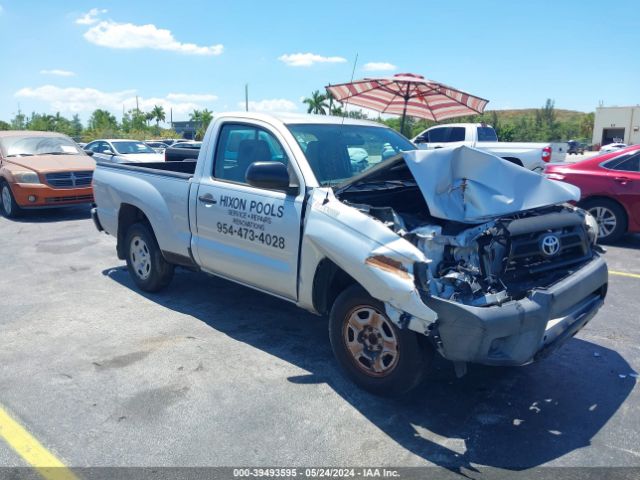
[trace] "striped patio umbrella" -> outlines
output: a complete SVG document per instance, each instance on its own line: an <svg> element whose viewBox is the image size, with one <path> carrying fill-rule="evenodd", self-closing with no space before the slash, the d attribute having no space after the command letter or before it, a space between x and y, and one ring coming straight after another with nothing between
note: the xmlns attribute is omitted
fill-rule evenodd
<svg viewBox="0 0 640 480"><path fill-rule="evenodd" d="M368 78L347 83L327 86L326 88L336 100L346 103L356 105L384 113L396 114L402 116L400 128L403 132L406 115L436 121L461 116L482 113L488 101L465 92L411 73L401 73L392 77Z"/></svg>

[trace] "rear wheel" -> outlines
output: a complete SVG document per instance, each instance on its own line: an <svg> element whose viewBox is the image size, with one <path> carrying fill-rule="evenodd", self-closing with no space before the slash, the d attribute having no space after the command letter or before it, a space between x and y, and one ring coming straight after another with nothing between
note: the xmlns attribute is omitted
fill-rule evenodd
<svg viewBox="0 0 640 480"><path fill-rule="evenodd" d="M369 295L362 287L355 285L348 288L338 296L331 311L329 329L331 343L334 354L344 372L360 387L375 394L386 396L396 396L404 394L418 385L422 379L430 362L430 352L422 349L415 332L405 329L400 329L387 317L383 304Z"/></svg>
<svg viewBox="0 0 640 480"><path fill-rule="evenodd" d="M596 220L598 224L598 241L604 243L608 243L617 241L626 233L627 225L626 211L617 203L611 200L604 198L588 200L582 204L582 208L588 211Z"/></svg>
<svg viewBox="0 0 640 480"><path fill-rule="evenodd" d="M136 223L129 228L125 237L127 267L130 274L136 284L141 290L149 292L156 292L164 288L171 282L174 272L174 266L165 260L159 247L156 239L150 228L146 225L142 223Z"/></svg>
<svg viewBox="0 0 640 480"><path fill-rule="evenodd" d="M22 211L15 201L15 199L8 183L2 182L0 185L0 198L2 207L2 211L5 217L10 218L15 218L20 215Z"/></svg>

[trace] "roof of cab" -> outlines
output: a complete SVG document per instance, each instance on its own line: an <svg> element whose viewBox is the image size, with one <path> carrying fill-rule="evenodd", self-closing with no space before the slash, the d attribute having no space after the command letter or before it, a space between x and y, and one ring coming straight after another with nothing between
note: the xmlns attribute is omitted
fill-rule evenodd
<svg viewBox="0 0 640 480"><path fill-rule="evenodd" d="M384 124L368 120L361 120L343 117L324 115L303 114L282 112L278 113L238 112L226 112L215 115L217 119L224 117L228 117L252 119L262 120L268 122L277 121L284 124L339 124L354 125L371 126L387 128Z"/></svg>
<svg viewBox="0 0 640 480"><path fill-rule="evenodd" d="M37 136L41 137L45 136L56 137L66 137L68 136L61 133L55 132L40 131L22 130L9 130L7 131L0 131L0 138L13 137L19 136L17 137Z"/></svg>

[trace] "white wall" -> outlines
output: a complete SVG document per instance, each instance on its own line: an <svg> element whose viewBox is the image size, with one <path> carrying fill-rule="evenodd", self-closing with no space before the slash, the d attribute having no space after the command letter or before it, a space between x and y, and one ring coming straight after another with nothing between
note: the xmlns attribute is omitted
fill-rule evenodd
<svg viewBox="0 0 640 480"><path fill-rule="evenodd" d="M596 109L592 142L595 144L602 144L603 130L609 128L624 128L624 132L623 143L632 144L640 144L640 105L633 107L599 107Z"/></svg>

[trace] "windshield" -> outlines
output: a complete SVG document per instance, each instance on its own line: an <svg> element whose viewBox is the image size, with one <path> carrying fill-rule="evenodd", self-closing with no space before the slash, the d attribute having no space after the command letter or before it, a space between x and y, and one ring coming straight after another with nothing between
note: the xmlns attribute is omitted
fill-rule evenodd
<svg viewBox="0 0 640 480"><path fill-rule="evenodd" d="M49 136L17 136L15 137L5 137L0 140L0 146L4 155L8 157L29 156L50 154L69 155L81 154L81 150L78 148L77 144L67 137Z"/></svg>
<svg viewBox="0 0 640 480"><path fill-rule="evenodd" d="M303 151L319 183L323 185L337 185L360 173L369 169L383 161L404 151L417 149L409 140L389 128L363 125L313 124L295 124L287 126Z"/></svg>
<svg viewBox="0 0 640 480"><path fill-rule="evenodd" d="M116 153L123 154L134 154L157 153L143 142L129 141L119 141L117 142L112 142L113 146L116 150Z"/></svg>

